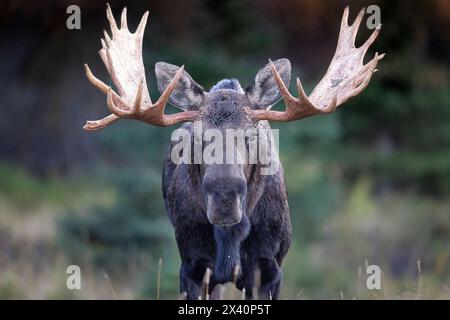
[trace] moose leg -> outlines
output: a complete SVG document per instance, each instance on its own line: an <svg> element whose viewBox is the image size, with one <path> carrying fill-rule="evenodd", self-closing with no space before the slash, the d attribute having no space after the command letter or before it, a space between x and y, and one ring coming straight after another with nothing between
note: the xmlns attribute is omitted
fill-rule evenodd
<svg viewBox="0 0 450 320"><path fill-rule="evenodd" d="M266 178L266 188L271 192L265 192L255 208L250 218L251 222L251 226L250 233L242 245L243 269L242 279L239 282L240 287L246 289L247 298L257 298L252 296L255 285L258 290L258 298L265 299L277 299L279 295L281 281L282 277L281 266L283 259L289 248L291 236L291 229L288 208L284 188L280 188L280 183L281 177L276 176Z"/></svg>
<svg viewBox="0 0 450 320"><path fill-rule="evenodd" d="M211 269L212 261L203 259L193 260L189 259L188 261L183 261L180 270L180 293L186 293L186 298L190 300L196 300L199 296L203 296L205 292L202 292L203 279L207 268Z"/></svg>
<svg viewBox="0 0 450 320"><path fill-rule="evenodd" d="M246 291L246 299L254 299L258 297L260 299L278 299L280 287L281 284L282 274L280 267L275 258L260 258L252 257L244 266L242 276L236 285L241 291L244 287ZM254 292L254 289L257 289L257 297L253 296Z"/></svg>
<svg viewBox="0 0 450 320"><path fill-rule="evenodd" d="M260 272L260 280L259 299L277 299L279 294L279 290L281 282L282 274L281 270L277 263L275 259L265 258L260 258L258 263Z"/></svg>
<svg viewBox="0 0 450 320"><path fill-rule="evenodd" d="M186 293L186 298L192 300L204 295L202 289L203 279L207 268L213 270L214 266L214 241L212 227L207 224L195 224L191 225L178 226L176 229L176 237L182 262L180 270L180 293ZM209 288L211 292L214 284L211 283Z"/></svg>

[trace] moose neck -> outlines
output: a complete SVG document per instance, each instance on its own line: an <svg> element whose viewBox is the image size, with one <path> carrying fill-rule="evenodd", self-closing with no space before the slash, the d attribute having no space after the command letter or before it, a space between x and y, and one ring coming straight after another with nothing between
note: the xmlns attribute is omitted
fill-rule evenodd
<svg viewBox="0 0 450 320"><path fill-rule="evenodd" d="M214 235L216 243L216 257L214 271L215 279L219 282L224 283L233 280L234 271L236 266L241 267L240 254L240 250L241 244L249 234L251 225L248 217L244 214L241 220L238 224L228 227L223 227L214 225Z"/></svg>

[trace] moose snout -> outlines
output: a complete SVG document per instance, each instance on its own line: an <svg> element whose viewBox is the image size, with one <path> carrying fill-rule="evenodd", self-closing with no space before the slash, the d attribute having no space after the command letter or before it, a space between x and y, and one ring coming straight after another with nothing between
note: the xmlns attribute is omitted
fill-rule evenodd
<svg viewBox="0 0 450 320"><path fill-rule="evenodd" d="M203 181L203 189L206 205L206 211L207 217L210 223L221 226L231 226L240 222L242 218L246 191L246 181L242 177L228 176L223 176L219 178L214 176L206 176Z"/></svg>
<svg viewBox="0 0 450 320"><path fill-rule="evenodd" d="M234 196L228 199L223 199L219 197L212 195L207 195L207 217L210 223L221 226L231 226L236 224L241 221L243 212L242 207L242 198L238 195Z"/></svg>

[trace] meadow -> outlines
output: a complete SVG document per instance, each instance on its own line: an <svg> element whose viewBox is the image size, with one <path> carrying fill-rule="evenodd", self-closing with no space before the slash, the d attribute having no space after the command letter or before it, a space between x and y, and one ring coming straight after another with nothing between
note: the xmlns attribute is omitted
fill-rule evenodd
<svg viewBox="0 0 450 320"><path fill-rule="evenodd" d="M103 2L77 1L42 1L41 5L4 0L0 6L0 56L9 58L0 75L4 100L1 105L0 134L0 299L179 299L178 274L180 262L172 228L165 212L161 191L162 164L173 128L160 128L133 121L121 121L99 132L89 133L81 130L85 120L106 116L106 98L87 83L82 66L87 61L99 77L107 81L107 74L97 54L102 30L106 25ZM350 0L352 20L363 5L376 4L381 7L382 31L368 56L372 57L375 51L386 54L368 88L333 114L272 126L280 130L280 157L285 169L293 231L293 243L283 265L282 299L450 299L450 76L449 1L372 1ZM163 61L186 66L187 71L207 90L221 78L234 77L247 85L269 58L289 57L293 66L291 92L295 92L295 77L300 76L309 93L325 72L335 48L341 15L346 3L333 1L234 1L167 0L163 1L127 1L131 29L136 27L142 12L151 10L144 41L144 58L151 97L159 97L153 69L156 62ZM65 29L66 6L77 2L82 12L82 30L72 31ZM80 265L82 290L67 290L66 270L69 265ZM368 265L378 265L382 272L381 289L369 290L366 285ZM241 296L229 283L223 298ZM117 15L126 2L111 1L112 9ZM357 44L368 37L371 31L362 29ZM184 13L181 17L171 9L175 6ZM281 101L274 109L284 108Z"/></svg>

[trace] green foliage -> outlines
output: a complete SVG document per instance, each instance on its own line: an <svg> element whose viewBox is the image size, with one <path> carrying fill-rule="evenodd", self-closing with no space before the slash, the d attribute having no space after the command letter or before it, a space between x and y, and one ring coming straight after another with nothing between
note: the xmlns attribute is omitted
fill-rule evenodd
<svg viewBox="0 0 450 320"><path fill-rule="evenodd" d="M357 102L349 102L349 106L341 114L344 130L343 151L339 154L341 164L350 176L358 175L367 170L373 175L377 183L388 183L424 193L445 196L450 190L450 155L448 147L450 143L450 132L448 124L450 117L450 93L448 89L450 83L443 72L439 70L433 65L422 64L418 66L408 67L399 56L386 64L386 74L380 74L380 81L374 81L364 94L359 97ZM396 71L395 63L399 63L403 66Z"/></svg>
<svg viewBox="0 0 450 320"><path fill-rule="evenodd" d="M442 8L444 1L376 1L382 8L383 29L373 48L386 54L367 89L357 97L350 100L334 114L309 118L293 123L273 124L280 132L280 156L285 169L293 227L293 244L284 264L283 298L340 298L340 290L346 298L398 297L395 288L414 295L418 286L417 259L422 261L424 283L430 288L425 297L448 297L450 223L449 219L450 173L450 81L448 67L448 16ZM180 262L171 226L164 208L161 190L162 164L173 128L159 128L135 121L121 120L97 134L85 134L80 128L82 122L104 96L92 96L81 73L80 56L87 57L99 40L90 39L87 31L61 45L60 28L44 47L26 51L39 53L38 59L27 59L23 69L30 70L10 92L18 98L10 121L0 121L1 133L18 132L3 141L0 150L7 155L0 163L0 270L0 298L47 297L63 298L112 297L103 273L107 274L119 297L156 298L158 261L162 257L161 298L176 298L178 294L178 270ZM158 60L181 65L207 90L221 78L234 77L244 86L252 82L257 71L269 58L288 57L293 63L292 79L299 75L309 93L325 69L333 50L342 3L292 0L255 2L249 1L189 1L185 14L174 17L172 8L180 3L169 0L164 5L155 4L144 43L144 56L150 93L154 101L159 96L152 67ZM381 265L386 277L387 292L368 293L358 272L366 261ZM69 294L64 286L64 266L68 264L79 264L87 278L85 291L78 295ZM104 4L96 13L93 1L86 17L86 30L104 20ZM143 11L141 3L130 1L130 24L139 19L132 14ZM53 172L53 166L74 169L72 176ZM39 34L51 37L49 29L62 24L49 22ZM362 28L357 41L365 40L370 32ZM37 263L42 268L34 273L26 268ZM61 60L45 63L56 51ZM35 166L42 176L38 177L27 169ZM46 83L42 84L41 66L45 66ZM352 7L352 18L364 1ZM295 82L291 81L291 93L295 92ZM281 101L274 109L285 108ZM101 106L101 114L106 113L106 105ZM168 112L179 111L169 105ZM14 67L7 75L18 73ZM31 88L32 81L38 83L37 88Z"/></svg>
<svg viewBox="0 0 450 320"><path fill-rule="evenodd" d="M303 287L310 297L337 296L340 290L356 295L357 270L366 258L385 261L388 266L395 264L389 254L395 254L381 238L381 233L401 248L405 243L413 244L414 226L425 224L432 228L433 223L422 221L427 209L414 208L415 199L411 197L404 201L374 195L374 191L401 190L422 194L446 196L450 191L450 153L441 147L449 144L450 134L448 127L450 98L446 73L434 64L417 62L407 51L402 50L390 51L367 90L356 99L351 100L338 114L305 119L301 123L273 124L274 128L280 128L280 153L286 172L294 234L294 245L287 259L285 273L291 287L285 290L291 294ZM176 286L178 260L171 230L162 204L161 187L161 166L170 136L170 128L156 128L139 123L123 121L100 134L102 160L97 165L96 176L114 190L115 200L111 206L90 209L85 215L71 214L61 222L61 242L68 253L74 258L88 251L96 266L110 270L123 270L138 254L147 253L152 262L147 271L142 269L141 277L152 280L141 287L142 297L152 297L156 289L157 259L164 258L162 296L173 296ZM150 67L155 61L162 60L185 65L196 81L208 88L221 78L233 76L249 84L260 65L252 61L246 54L268 46L267 40L277 33L267 33L264 41L255 36L258 32L244 16L233 16L235 2L220 4L211 2L206 7L213 16L217 14L231 15L227 25L219 25L202 35L204 40L221 39L227 43L227 49L222 48L223 41L198 42L193 50L185 50L187 45L182 42L173 46L162 46L158 39L151 42L151 53L144 57ZM400 221L391 222L399 226L407 221L412 225L409 234L398 230L382 231L378 225L391 217L383 217L383 206L390 206L392 201L401 203L406 207L390 209ZM356 243L369 236L364 232L369 232L378 246L385 246L381 255L372 250L371 242L355 248ZM412 246L415 256L430 259L435 256L421 251L425 243ZM414 266L414 260L398 262L402 269ZM423 230L423 239L433 239L434 235ZM338 267L331 269L331 257L335 257ZM323 283L327 283L328 290L317 290ZM317 261L325 251L329 259ZM160 95L152 85L151 96ZM246 34L234 32L245 26ZM436 246L440 248L444 242L436 241ZM280 102L274 109L284 108Z"/></svg>
<svg viewBox="0 0 450 320"><path fill-rule="evenodd" d="M83 214L71 211L60 220L59 243L71 261L75 261L83 265L92 265L98 272L105 272L113 278L121 278L122 273L132 273L138 284L137 289L142 292L143 297L155 297L156 285L157 262L159 258L163 259L165 267L163 271L164 282L161 291L162 297L167 297L167 292L177 292L177 278L179 259L173 237L173 231L164 209L161 188L162 163L167 143L169 130L161 130L136 123L128 124L124 122L108 131L104 131L101 136L104 159L100 160L93 175L96 180L103 181L108 188L113 190L113 201L107 206L96 206L83 210Z"/></svg>
<svg viewBox="0 0 450 320"><path fill-rule="evenodd" d="M26 207L39 205L37 202L53 202L62 196L61 184L57 180L51 179L44 181L35 177L27 172L12 165L7 163L0 163L0 193L18 206L25 208Z"/></svg>

